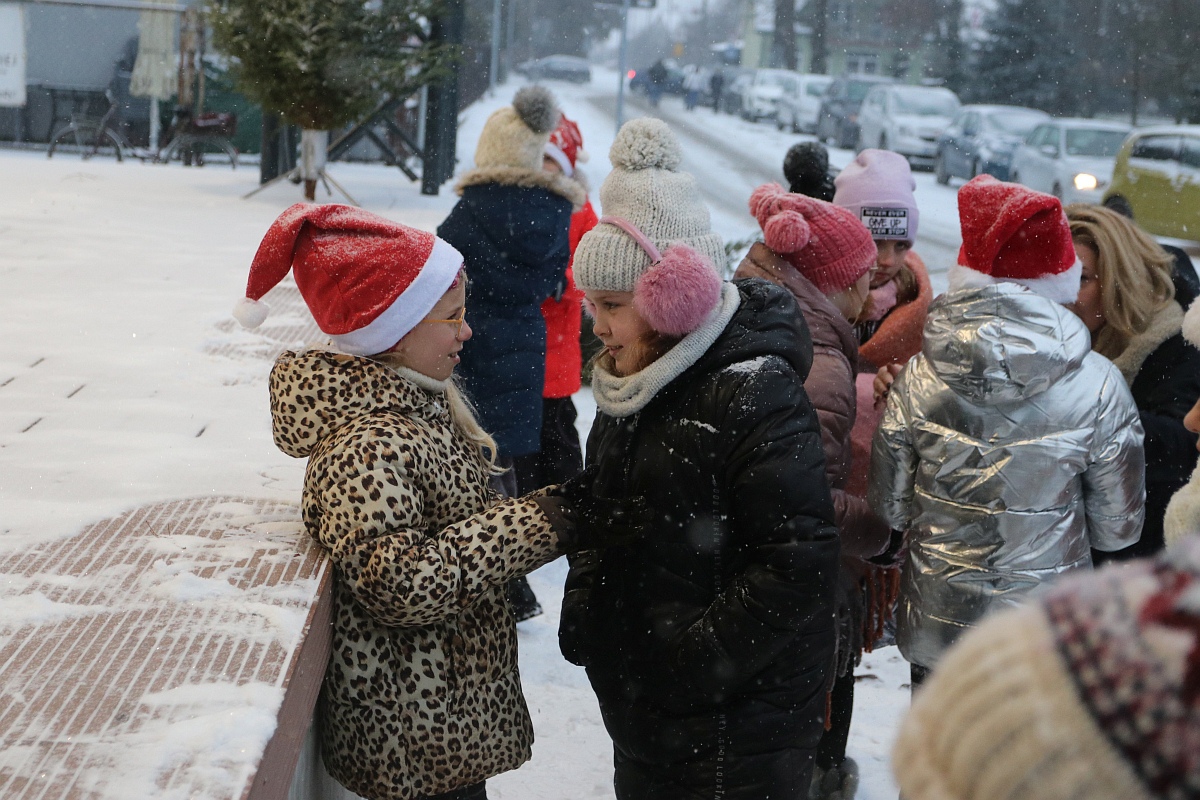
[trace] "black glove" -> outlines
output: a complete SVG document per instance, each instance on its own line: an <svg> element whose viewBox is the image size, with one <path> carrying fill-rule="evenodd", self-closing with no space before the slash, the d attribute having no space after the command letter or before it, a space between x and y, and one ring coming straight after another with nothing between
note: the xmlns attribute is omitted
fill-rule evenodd
<svg viewBox="0 0 1200 800"><path fill-rule="evenodd" d="M642 536L649 528L652 518L650 509L643 497L609 498L595 495L593 489L597 469L591 465L579 475L549 490L549 496L561 500L560 510L568 525L559 529L560 544L567 553L629 544Z"/></svg>

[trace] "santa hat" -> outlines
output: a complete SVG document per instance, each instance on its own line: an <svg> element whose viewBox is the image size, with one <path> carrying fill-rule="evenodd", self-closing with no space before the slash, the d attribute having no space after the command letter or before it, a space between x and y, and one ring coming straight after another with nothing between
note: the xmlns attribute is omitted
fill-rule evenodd
<svg viewBox="0 0 1200 800"><path fill-rule="evenodd" d="M251 264L245 297L236 306L232 315L248 329L260 326L270 311L261 298L291 271L302 296L321 330L344 352L356 355L371 355L388 350L424 318L456 280L464 259L451 245L430 233L414 229L352 206L297 203L281 214L266 233Z"/></svg>
<svg viewBox="0 0 1200 800"><path fill-rule="evenodd" d="M839 174L834 181L836 189L832 202L853 212L871 232L874 239L912 241L916 239L919 217L914 193L916 186L907 158L895 152L875 149L862 150Z"/></svg>
<svg viewBox="0 0 1200 800"><path fill-rule="evenodd" d="M576 123L569 119L565 115L561 116L557 129L551 132L549 140L545 147L545 154L551 157L559 166L564 174L570 177L574 175L576 163L587 163L588 155L583 149L583 141L581 133Z"/></svg>
<svg viewBox="0 0 1200 800"><path fill-rule="evenodd" d="M1078 297L1082 267L1076 256L1068 222L1058 198L1015 184L1002 182L989 175L980 175L963 185L957 193L963 241L956 266L950 269L948 277L951 290L989 285L1001 281L1018 283L1047 298L1062 304L1073 303Z"/></svg>
<svg viewBox="0 0 1200 800"><path fill-rule="evenodd" d="M911 800L1139 800L1200 797L1200 538L1193 538L1153 560L1136 561L1065 577L1025 607L999 612L985 619L948 651L928 680L914 694L912 707L900 728L892 759L902 796Z"/></svg>
<svg viewBox="0 0 1200 800"><path fill-rule="evenodd" d="M525 169L540 172L547 142L551 133L558 125L561 113L552 94L542 86L527 86L519 90L514 96L512 105L501 108L492 113L486 121L477 144L474 160L477 169L500 168Z"/></svg>
<svg viewBox="0 0 1200 800"><path fill-rule="evenodd" d="M791 264L822 293L830 295L850 287L871 269L877 258L877 250L870 232L850 210L805 195L789 193L777 184L771 183L756 187L749 200L750 213L757 219L763 232L765 245Z"/></svg>
<svg viewBox="0 0 1200 800"><path fill-rule="evenodd" d="M720 302L722 281L715 265L725 263L724 242L712 230L708 208L702 203L694 177L678 169L682 156L678 142L665 122L654 118L638 118L622 126L609 152L613 168L600 188L600 200L606 216L581 239L574 255L573 268L575 283L585 291L634 292L634 306L655 331L672 336L684 336L700 327Z"/></svg>

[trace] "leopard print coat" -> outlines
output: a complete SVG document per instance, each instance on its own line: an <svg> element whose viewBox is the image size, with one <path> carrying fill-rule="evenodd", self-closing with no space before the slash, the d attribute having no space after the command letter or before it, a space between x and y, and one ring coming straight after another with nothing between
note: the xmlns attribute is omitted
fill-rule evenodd
<svg viewBox="0 0 1200 800"><path fill-rule="evenodd" d="M301 512L307 531L325 547L336 569L332 649L321 696L323 758L332 776L367 800L401 800L442 793L518 767L530 758L533 731L518 675L516 629L503 590L506 580L529 572L558 556L557 541L545 516L530 499L496 502L477 452L453 427L443 394L426 391L383 364L361 357L314 350L282 353L271 370L270 389L275 443L288 455L308 458Z"/></svg>

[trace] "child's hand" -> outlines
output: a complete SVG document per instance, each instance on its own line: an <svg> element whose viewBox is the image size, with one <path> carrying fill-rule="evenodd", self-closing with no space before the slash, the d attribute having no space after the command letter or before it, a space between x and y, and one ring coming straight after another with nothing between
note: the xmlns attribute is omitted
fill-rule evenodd
<svg viewBox="0 0 1200 800"><path fill-rule="evenodd" d="M875 407L879 407L882 403L886 401L888 395L897 375L904 369L903 365L897 364L889 364L879 369L875 378L873 385Z"/></svg>

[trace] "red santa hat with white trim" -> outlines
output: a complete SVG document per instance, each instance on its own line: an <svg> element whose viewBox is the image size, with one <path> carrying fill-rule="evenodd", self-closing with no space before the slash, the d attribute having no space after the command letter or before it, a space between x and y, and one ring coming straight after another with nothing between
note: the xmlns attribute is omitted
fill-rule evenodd
<svg viewBox="0 0 1200 800"><path fill-rule="evenodd" d="M342 352L358 355L373 355L388 350L419 323L453 285L463 265L463 257L451 245L430 233L411 228L355 207L297 203L281 214L266 232L251 265L245 297L234 307L233 316L247 329L260 326L270 312L262 297L292 271L298 288L319 327Z"/></svg>
<svg viewBox="0 0 1200 800"><path fill-rule="evenodd" d="M574 176L577 163L587 163L588 155L583 148L583 139L578 125L564 115L560 116L559 123L555 130L551 132L549 140L545 147L545 154L553 159L559 166L564 174L570 177Z"/></svg>
<svg viewBox="0 0 1200 800"><path fill-rule="evenodd" d="M957 266L951 268L948 275L950 290L984 286L1003 281L1021 284L1042 296L1062 304L1073 303L1078 297L1082 267L1076 255L1068 223L1059 199L1017 184L1002 182L989 175L980 175L963 185L957 194L963 240Z"/></svg>

